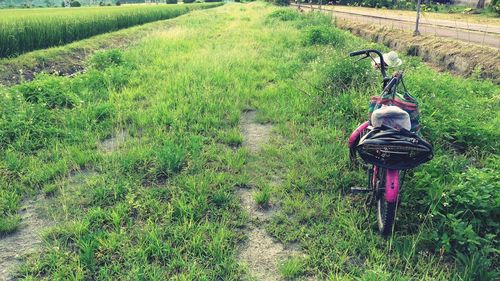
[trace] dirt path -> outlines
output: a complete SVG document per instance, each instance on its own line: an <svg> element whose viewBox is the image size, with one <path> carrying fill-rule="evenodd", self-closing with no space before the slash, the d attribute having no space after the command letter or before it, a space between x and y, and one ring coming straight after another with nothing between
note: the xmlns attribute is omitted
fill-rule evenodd
<svg viewBox="0 0 500 281"><path fill-rule="evenodd" d="M50 226L50 222L40 216L39 208L43 207L43 203L46 199L41 194L34 199L30 200L24 202L23 207L20 213L21 219L21 223L16 232L4 236L0 236L0 280L14 280L13 276L21 262L21 259L27 255L36 251L42 242L41 232L49 226Z"/></svg>
<svg viewBox="0 0 500 281"><path fill-rule="evenodd" d="M98 146L99 150L105 153L111 153L118 149L128 138L129 136L127 130L123 129L119 129L121 130L116 131L114 135L111 137L101 142Z"/></svg>
<svg viewBox="0 0 500 281"><path fill-rule="evenodd" d="M455 19L443 17L438 18L438 14L429 15L429 13L422 12L420 20L421 24L436 26L462 29L470 31L474 31L490 33L500 35L500 21L496 18L492 18L487 22L477 22L472 19L467 19L466 17L459 19ZM380 9L339 6L329 6L326 8L341 13L347 13L385 18L415 23L416 17L416 11L403 11L407 13L401 13L401 11L385 9Z"/></svg>
<svg viewBox="0 0 500 281"><path fill-rule="evenodd" d="M470 23L450 20L442 20L422 17L419 27L419 30L422 35L431 35L453 39L484 46L496 48L500 48L500 26L494 25ZM352 8L340 7L323 6L321 11L332 13L335 17L340 19L389 27L393 29L405 30L412 32L415 28L415 19L407 16L390 15L376 11L358 11ZM301 5L302 9L310 10L311 5ZM312 9L318 10L320 6L312 5Z"/></svg>
<svg viewBox="0 0 500 281"><path fill-rule="evenodd" d="M240 248L239 258L245 266L246 265L252 278L265 281L278 280L282 279L279 270L279 263L284 261L289 257L303 254L292 247L287 247L279 242L274 240L265 230L265 225L269 221L276 210L271 203L269 207L263 208L257 205L253 198L253 188L239 188L238 193L243 209L250 215L251 223L247 226L246 233L248 239L244 245ZM260 124L255 121L256 111L248 111L243 114L241 125L241 130L244 136L244 140L243 145L249 149L252 154L256 154L260 152L261 147L267 143L271 137L272 125L266 125ZM260 177L255 172L249 171L253 178Z"/></svg>
<svg viewBox="0 0 500 281"><path fill-rule="evenodd" d="M6 235L0 236L0 281L15 280L14 276L24 257L37 251L42 242L42 232L54 223L50 220L43 218L43 214L49 213L47 209L51 206L50 200L43 195L39 195L33 199L25 201L20 212L21 219L21 223L18 229L13 233ZM70 213L66 206L71 206L74 188L85 183L86 178L98 175L97 173L91 170L84 169L76 171L70 173L66 179L66 182L59 192L60 202L64 213ZM127 130L121 129L116 131L114 135L98 144L98 148L104 154L115 152L119 147L129 136Z"/></svg>
<svg viewBox="0 0 500 281"><path fill-rule="evenodd" d="M460 22L474 24L480 24L496 26L500 26L500 18L499 18L477 14L450 13L428 12L422 11L422 17L431 19L436 20L444 20L456 22ZM383 8L376 8L355 6L335 5L323 5L323 7L329 8L333 8L336 10L342 11L373 14L387 16L385 15L392 16L403 17L415 19L415 15L416 11L408 10L398 10Z"/></svg>

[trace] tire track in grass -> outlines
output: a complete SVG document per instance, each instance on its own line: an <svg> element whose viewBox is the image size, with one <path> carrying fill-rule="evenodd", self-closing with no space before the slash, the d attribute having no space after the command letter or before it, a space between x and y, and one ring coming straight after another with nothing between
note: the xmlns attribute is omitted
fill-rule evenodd
<svg viewBox="0 0 500 281"><path fill-rule="evenodd" d="M282 279L279 269L279 263L291 257L304 254L297 250L289 248L272 238L265 230L265 225L271 218L276 209L272 205L267 208L259 207L253 198L252 182L248 188L239 188L237 191L243 208L250 216L251 222L246 228L245 233L249 239L241 247L239 254L239 260L247 267L252 278L265 281L278 280ZM241 123L241 130L244 137L243 146L247 148L254 155L258 153L263 145L268 143L272 132L273 126L268 124L264 125L255 122L256 111L246 111L243 115ZM260 175L250 172L252 178L259 178Z"/></svg>
<svg viewBox="0 0 500 281"><path fill-rule="evenodd" d="M124 129L120 129L111 137L106 139L99 143L98 147L101 152L105 153L111 153L118 149L129 137L128 131Z"/></svg>
<svg viewBox="0 0 500 281"><path fill-rule="evenodd" d="M56 222L50 215L51 209L56 207L51 198L42 193L31 199L27 199L23 201L22 207L19 213L21 222L19 226L15 232L3 235L0 235L0 280L17 280L16 275L19 268L25 258L40 251L43 243L43 232L54 226ZM86 169L69 172L60 191L59 197L66 198L76 186L84 184L87 178L97 175L97 172ZM67 213L66 207L63 203L62 209Z"/></svg>
<svg viewBox="0 0 500 281"><path fill-rule="evenodd" d="M0 280L5 281L16 280L15 276L18 269L25 257L40 250L40 247L43 242L42 233L54 224L54 221L44 217L44 215L49 213L49 209L51 206L50 199L43 194L39 194L33 199L25 200L21 209L20 214L21 223L16 231L12 233L0 235ZM86 178L98 175L95 171L85 169L69 172L65 180L64 188L60 190L60 196L64 202L71 199L67 198L74 188L85 183ZM128 130L120 129L111 137L104 140L98 144L98 148L102 153L107 154L112 153L118 149L129 137Z"/></svg>
<svg viewBox="0 0 500 281"><path fill-rule="evenodd" d="M0 235L0 280L15 280L14 276L20 264L22 258L37 251L42 241L41 233L52 224L50 221L43 218L40 214L39 208L45 207L44 203L46 199L43 195L38 195L36 198L24 201L23 206L20 212L21 223L15 232L4 235Z"/></svg>

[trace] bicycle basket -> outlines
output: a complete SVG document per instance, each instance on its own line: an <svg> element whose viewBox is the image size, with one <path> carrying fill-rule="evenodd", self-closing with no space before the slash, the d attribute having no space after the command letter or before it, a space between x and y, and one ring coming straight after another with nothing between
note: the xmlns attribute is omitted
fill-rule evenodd
<svg viewBox="0 0 500 281"><path fill-rule="evenodd" d="M357 152L364 161L384 168L401 170L414 168L421 164L425 163L433 158L433 150L431 145L426 141L414 133L404 129L400 130L396 130L386 126L382 126L373 129L363 136L356 148Z"/></svg>

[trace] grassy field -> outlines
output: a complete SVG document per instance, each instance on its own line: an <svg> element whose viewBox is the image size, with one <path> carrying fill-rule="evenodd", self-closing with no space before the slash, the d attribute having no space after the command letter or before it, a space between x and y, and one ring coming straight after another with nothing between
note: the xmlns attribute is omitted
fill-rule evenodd
<svg viewBox="0 0 500 281"><path fill-rule="evenodd" d="M34 50L55 46L90 37L95 35L149 22L175 17L193 10L214 7L221 4L195 4L191 5L129 5L117 7L92 7L73 9L57 8L35 9L12 9L0 10L0 57L7 57Z"/></svg>
<svg viewBox="0 0 500 281"><path fill-rule="evenodd" d="M250 280L246 265L239 258L239 248L249 239L246 230L252 219L242 206L238 190L249 187L257 204L274 206L275 211L269 221L262 224L266 234L284 245L300 249L301 254L290 259L277 261L283 279L356 280L495 280L498 276L499 184L498 167L499 87L490 82L437 73L420 62L418 58L404 57L407 74L406 84L421 102L423 133L436 147L435 159L410 173L403 190L394 239L381 239L375 229L373 213L367 223L364 198L345 195L350 186L365 184L364 171L350 167L346 141L351 131L366 118L369 97L378 93L377 75L367 63L355 63L346 53L365 47L383 48L355 37L330 25L330 19L316 14L302 15L261 3L247 4L229 4L213 9L198 11L174 19L170 28L157 30L129 49L100 52L88 61L86 72L71 78L40 74L35 81L0 90L0 233L16 233L21 222L19 212L24 200L42 194L39 204L47 225L41 251L26 258L17 275L20 279L67 280L176 280ZM271 128L270 142L254 152L244 142L252 141L239 128L249 110L256 110L256 122Z"/></svg>

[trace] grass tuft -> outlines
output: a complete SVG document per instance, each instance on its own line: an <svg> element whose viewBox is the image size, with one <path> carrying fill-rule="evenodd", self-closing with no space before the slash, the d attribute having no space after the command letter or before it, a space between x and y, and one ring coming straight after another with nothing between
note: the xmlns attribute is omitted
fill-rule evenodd
<svg viewBox="0 0 500 281"><path fill-rule="evenodd" d="M268 207L270 203L271 195L271 189L267 186L265 186L258 191L254 192L253 197L255 201L259 206L264 207Z"/></svg>
<svg viewBox="0 0 500 281"><path fill-rule="evenodd" d="M279 268L282 275L282 276L288 280L294 280L304 274L306 268L306 264L303 258L299 257L292 257L282 263Z"/></svg>
<svg viewBox="0 0 500 281"><path fill-rule="evenodd" d="M307 28L303 38L303 43L305 46L312 45L331 45L337 47L342 47L346 41L346 37L342 31L338 29L334 28L330 25L323 25L319 26L314 26Z"/></svg>
<svg viewBox="0 0 500 281"><path fill-rule="evenodd" d="M0 234L8 234L16 231L21 221L21 217L18 215L10 215L8 216L0 217Z"/></svg>

